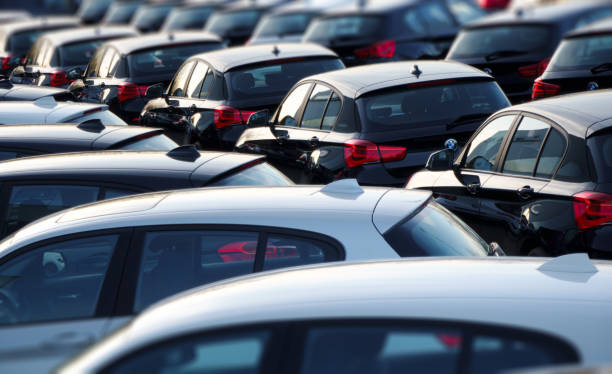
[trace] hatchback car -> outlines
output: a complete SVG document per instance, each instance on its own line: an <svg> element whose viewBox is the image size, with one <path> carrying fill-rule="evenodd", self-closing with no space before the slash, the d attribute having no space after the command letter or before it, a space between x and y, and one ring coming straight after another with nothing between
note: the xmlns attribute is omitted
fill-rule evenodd
<svg viewBox="0 0 612 374"><path fill-rule="evenodd" d="M304 36L303 41L319 43L332 49L341 57L347 66L402 60L433 58L443 58L460 28L465 23L487 14L471 0L392 0L390 1L367 1L363 6L358 4L325 12L311 23Z"/></svg>
<svg viewBox="0 0 612 374"><path fill-rule="evenodd" d="M605 1L579 1L547 6L536 7L525 10L510 10L489 16L465 26L456 38L446 59L470 64L493 75L513 104L531 100L533 80L543 73L563 35L574 28L612 15L612 3Z"/></svg>
<svg viewBox="0 0 612 374"><path fill-rule="evenodd" d="M0 341L12 343L0 345L0 371L10 372L12 357L9 352L36 352L35 357L17 359L22 372L26 365L40 365L39 371L45 371L119 326L154 302L189 288L244 274L313 263L413 256L486 256L492 249L452 214L432 201L429 192L382 188L360 188L354 180L344 180L325 186L209 188L146 194L106 201L67 210L40 220L22 229L0 244L0 279L6 280L1 292ZM116 157L116 167L122 167L122 157ZM42 342L46 342L46 349L39 349ZM221 306L216 303L208 306L214 308Z"/></svg>
<svg viewBox="0 0 612 374"><path fill-rule="evenodd" d="M608 362L612 350L606 343L612 330L607 321L612 309L608 284L612 281L612 267L608 262L592 263L586 258L569 258L547 261L540 259L410 259L361 263L320 265L243 277L192 290L156 304L124 327L61 369L60 374L197 372L202 373L297 373L306 374L339 373L372 374L431 373L499 373L509 369L558 364L579 363L592 364Z"/></svg>
<svg viewBox="0 0 612 374"><path fill-rule="evenodd" d="M30 49L26 56L25 65L14 69L11 75L11 80L16 83L29 84L66 88L76 78L80 78L90 60L100 45L109 40L138 35L136 31L129 27L107 26L103 27L71 28L42 34Z"/></svg>
<svg viewBox="0 0 612 374"><path fill-rule="evenodd" d="M161 31L184 30L202 30L213 13L221 9L232 1L224 0L201 1L195 0L196 1L187 2L181 6L173 8L166 18L160 30Z"/></svg>
<svg viewBox="0 0 612 374"><path fill-rule="evenodd" d="M452 152L444 150L433 155L428 163L429 170L417 173L409 180L408 187L432 190L439 202L460 216L485 238L499 242L510 254L558 255L570 252L587 252L591 257L612 258L612 250L609 243L612 239L612 128L610 103L612 91L606 90L547 99L504 109L494 115L484 123L453 162Z"/></svg>
<svg viewBox="0 0 612 374"><path fill-rule="evenodd" d="M115 40L103 44L94 55L84 73L84 83L81 79L76 81L68 88L83 101L108 104L112 111L129 123L137 123L140 114L147 101L145 94L148 86L160 83L167 85L183 62L190 56L207 51L223 48L223 44L216 36L200 32L169 32Z"/></svg>
<svg viewBox="0 0 612 374"><path fill-rule="evenodd" d="M177 71L163 98L149 101L141 112L140 125L161 127L167 130L167 134L180 143L196 143L205 148L218 148L231 150L245 128L249 115L256 111L264 109L272 110L276 108L292 85L306 76L343 68L344 66L336 54L326 48L312 44L289 43L285 44L237 47L192 56ZM160 96L149 93L149 97Z"/></svg>
<svg viewBox="0 0 612 374"><path fill-rule="evenodd" d="M75 100L74 95L65 89L50 87L41 87L24 84L15 84L7 79L0 79L0 101L33 101L48 96L52 96L57 101L66 101Z"/></svg>
<svg viewBox="0 0 612 374"><path fill-rule="evenodd" d="M612 21L606 20L579 29L566 34L556 51L543 74L534 82L532 93L532 99L538 99L562 94L606 88L612 88Z"/></svg>
<svg viewBox="0 0 612 374"><path fill-rule="evenodd" d="M294 180L301 183L322 183L341 178L357 178L361 184L402 186L413 172L421 169L430 153L452 134L462 145L489 115L510 104L494 79L487 74L467 65L437 61L416 61L412 62L397 62L357 67L325 73L303 79L286 96L268 124L266 112L252 115L248 128L236 143L236 151L267 154L269 160Z"/></svg>

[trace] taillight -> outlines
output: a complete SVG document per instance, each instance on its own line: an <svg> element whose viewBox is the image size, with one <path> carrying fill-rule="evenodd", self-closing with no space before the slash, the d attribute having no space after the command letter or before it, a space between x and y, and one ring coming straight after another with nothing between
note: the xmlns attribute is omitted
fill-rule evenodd
<svg viewBox="0 0 612 374"><path fill-rule="evenodd" d="M522 77L529 78L534 78L538 77L543 74L547 67L551 59L547 58L538 63L518 68L519 73Z"/></svg>
<svg viewBox="0 0 612 374"><path fill-rule="evenodd" d="M359 58L379 57L384 58L391 58L394 56L396 48L396 42L393 40L384 40L367 47L358 49L353 52Z"/></svg>
<svg viewBox="0 0 612 374"><path fill-rule="evenodd" d="M575 218L578 228L582 230L600 226L604 224L612 222L612 195L596 192L584 191L573 196L573 205Z"/></svg>
<svg viewBox="0 0 612 374"><path fill-rule="evenodd" d="M11 56L7 56L2 58L2 69L6 70L10 70L12 67L11 61L13 57Z"/></svg>
<svg viewBox="0 0 612 374"><path fill-rule="evenodd" d="M69 81L67 77L67 73L63 71L57 71L50 73L50 85L53 87L57 87L69 84Z"/></svg>
<svg viewBox="0 0 612 374"><path fill-rule="evenodd" d="M351 168L365 164L370 164L374 163L398 161L404 159L407 151L405 147L389 146L380 146L367 140L353 139L344 143L344 158L347 166Z"/></svg>
<svg viewBox="0 0 612 374"><path fill-rule="evenodd" d="M557 85L544 82L539 78L534 81L532 92L532 99L539 99L553 96L558 95L561 91L561 87Z"/></svg>
<svg viewBox="0 0 612 374"><path fill-rule="evenodd" d="M133 83L125 83L117 86L117 92L119 103L133 98L140 97L144 97L147 90L149 86L140 86Z"/></svg>
<svg viewBox="0 0 612 374"><path fill-rule="evenodd" d="M500 8L504 8L508 6L509 2L509 0L479 0L479 4L482 8L487 9Z"/></svg>
<svg viewBox="0 0 612 374"><path fill-rule="evenodd" d="M254 111L241 111L235 108L228 106L219 106L214 109L214 126L219 129L232 125L239 124L246 124L250 115L254 113Z"/></svg>

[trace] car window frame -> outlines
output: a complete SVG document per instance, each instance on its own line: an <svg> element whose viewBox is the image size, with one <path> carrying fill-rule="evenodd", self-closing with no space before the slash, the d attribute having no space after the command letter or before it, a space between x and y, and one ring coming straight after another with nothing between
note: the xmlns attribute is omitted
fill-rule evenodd
<svg viewBox="0 0 612 374"><path fill-rule="evenodd" d="M87 78L94 79L99 77L98 72L102 59L105 55L108 49L112 47L103 45L94 54L90 60L83 74L86 80ZM99 61L96 59L99 53L100 55ZM91 63L94 62L94 65Z"/></svg>
<svg viewBox="0 0 612 374"><path fill-rule="evenodd" d="M299 82L286 94L281 102L278 106L273 118L273 122L277 128L278 127L292 129L301 128L301 123L304 110L307 102L317 82L308 80L310 81ZM296 113L297 118L295 118L297 125L295 126L290 126L284 125L279 123L278 118L280 114L282 107L289 96L296 90L303 85L311 85L306 92L302 101Z"/></svg>
<svg viewBox="0 0 612 374"><path fill-rule="evenodd" d="M190 81L194 69L199 61L198 59L192 59L190 58L184 62L176 71L174 75L167 88L167 92L166 93L168 97L180 98L185 99L189 99L186 91ZM178 96L172 95L173 86L178 74L184 67L189 64L194 64L191 68L185 81L183 89L184 95L182 96Z"/></svg>
<svg viewBox="0 0 612 374"><path fill-rule="evenodd" d="M312 85L308 92L306 100L302 104L298 115L299 119L297 128L304 130L310 130L319 131L327 133L334 131L335 126L342 113L344 106L344 96L334 87L325 82L319 81L317 80L307 81L313 84ZM321 120L319 124L319 128L310 128L302 126L303 115L310 100L310 97L317 85L321 85L329 89L330 89L331 93L326 102L324 109L322 113ZM323 129L322 127L324 119L328 109L329 105L334 94L340 99L341 104L337 115L330 128L328 129Z"/></svg>

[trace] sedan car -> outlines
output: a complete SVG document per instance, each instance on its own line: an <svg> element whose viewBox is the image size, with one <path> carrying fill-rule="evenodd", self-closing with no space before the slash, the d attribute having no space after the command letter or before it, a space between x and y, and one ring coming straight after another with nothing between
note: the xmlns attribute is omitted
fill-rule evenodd
<svg viewBox="0 0 612 374"><path fill-rule="evenodd" d="M612 110L609 104L612 97L612 91L605 90L546 99L504 109L493 115L478 129L462 152L453 160L452 151L446 150L433 154L427 164L428 170L417 173L408 182L407 187L431 190L439 202L460 216L485 238L499 242L510 254L557 255L574 252L586 252L593 257L612 259L612 250L609 243L612 239L612 139Z"/></svg>
<svg viewBox="0 0 612 374"><path fill-rule="evenodd" d="M237 151L266 154L271 162L298 183L324 183L341 178L357 178L361 184L403 186L413 172L421 169L430 154L452 133L462 145L489 115L510 104L491 76L470 66L440 61L414 61L410 62L396 62L357 67L320 74L303 79L287 94L269 123L266 112L253 114L235 147Z"/></svg>
<svg viewBox="0 0 612 374"><path fill-rule="evenodd" d="M153 193L110 200L66 210L35 222L0 243L0 278L4 283L0 293L0 326L0 344L0 372L10 372L19 366L20 372L32 368L45 371L113 330L156 301L187 289L244 274L314 263L414 256L484 256L499 250L488 245L452 214L433 201L430 192L383 188L362 188L353 180L342 180L326 186L311 186L211 188ZM123 166L123 157L118 157L108 166L116 168ZM10 354L17 351L28 353L28 361ZM197 168L195 178L207 177L207 171ZM256 311L242 306L235 312ZM321 290L308 281L310 290ZM208 306L215 309L223 304L215 303ZM237 179L249 183L249 176ZM380 293L389 289L376 287ZM248 157L243 154L226 157ZM296 296L304 293L296 288ZM70 194L74 199L83 195ZM85 156L83 164L90 164ZM412 284L401 282L402 287ZM165 319L174 320L171 314Z"/></svg>
<svg viewBox="0 0 612 374"><path fill-rule="evenodd" d="M177 71L163 98L149 101L145 106L140 117L140 125L162 127L167 130L167 134L180 143L191 144L196 143L205 148L217 148L231 150L245 128L250 114L261 109L274 110L292 85L304 77L315 74L345 68L336 54L328 49L317 45L296 43L238 47L196 55L188 59Z"/></svg>
<svg viewBox="0 0 612 374"><path fill-rule="evenodd" d="M161 83L165 86L169 83L176 71L187 58L198 53L220 49L224 47L219 38L215 36L201 32L169 32L121 39L108 42L102 45L93 56L84 73L84 80L78 80L72 83L69 89L83 101L108 104L113 112L129 123L137 124L141 112L147 101L145 94L148 87L155 84Z"/></svg>
<svg viewBox="0 0 612 374"><path fill-rule="evenodd" d="M542 259L410 259L361 263L320 265L244 277L189 291L159 303L61 369L59 374L118 374L144 372L155 374L171 372L225 373L382 374L420 373L499 373L509 369L559 364L579 363L592 364L608 362L612 351L607 342L612 329L607 322L612 309L609 286L612 281L612 267L608 262L591 263L586 256L575 255L547 261Z"/></svg>

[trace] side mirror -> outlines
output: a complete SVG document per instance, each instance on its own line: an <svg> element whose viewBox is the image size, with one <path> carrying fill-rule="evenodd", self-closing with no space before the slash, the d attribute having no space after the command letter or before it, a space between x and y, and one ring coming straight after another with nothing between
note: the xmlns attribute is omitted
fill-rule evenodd
<svg viewBox="0 0 612 374"><path fill-rule="evenodd" d="M259 127L266 126L269 124L270 118L270 112L268 109L264 109L256 112L250 115L247 121L247 127Z"/></svg>
<svg viewBox="0 0 612 374"><path fill-rule="evenodd" d="M425 168L429 170L436 171L442 171L451 170L453 167L454 155L454 151L449 148L432 153L429 157L426 163Z"/></svg>
<svg viewBox="0 0 612 374"><path fill-rule="evenodd" d="M67 72L67 77L69 80L73 80L82 79L83 74L83 70L79 67L76 67Z"/></svg>
<svg viewBox="0 0 612 374"><path fill-rule="evenodd" d="M69 85L68 90L69 92L74 93L78 91L83 89L86 86L82 79L76 79Z"/></svg>
<svg viewBox="0 0 612 374"><path fill-rule="evenodd" d="M14 68L11 74L14 76L21 76L25 74L25 68L22 66L16 66L18 67Z"/></svg>
<svg viewBox="0 0 612 374"><path fill-rule="evenodd" d="M488 256L492 256L497 257L506 256L505 252L503 250L500 245L496 242L491 242L488 247Z"/></svg>
<svg viewBox="0 0 612 374"><path fill-rule="evenodd" d="M161 83L157 83L147 88L145 95L146 98L151 99L159 98L163 96L165 88L163 84Z"/></svg>

